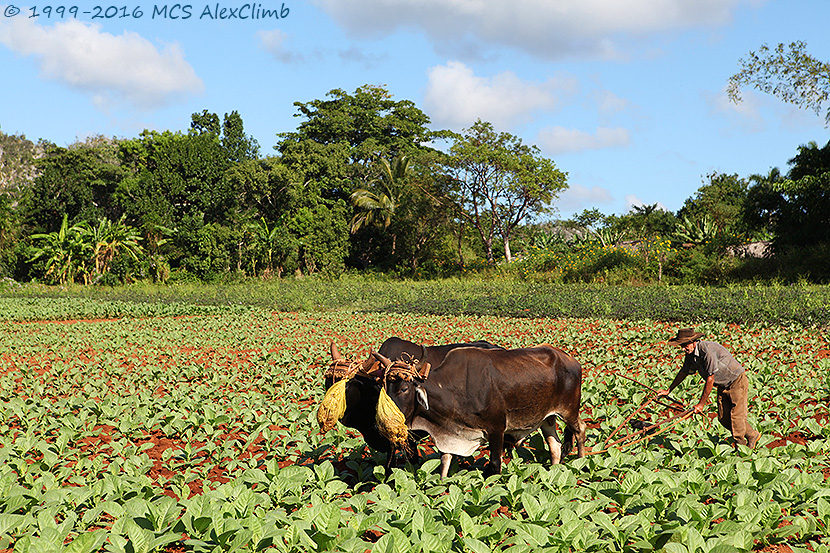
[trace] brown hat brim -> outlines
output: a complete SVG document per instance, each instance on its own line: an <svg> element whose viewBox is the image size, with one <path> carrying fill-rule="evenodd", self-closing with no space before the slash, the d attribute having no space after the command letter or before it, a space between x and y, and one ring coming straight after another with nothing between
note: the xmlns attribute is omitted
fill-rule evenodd
<svg viewBox="0 0 830 553"><path fill-rule="evenodd" d="M703 337L703 333L696 332L689 336L685 336L681 337L677 336L673 338L668 340L668 343L672 345L685 345L689 343L697 341Z"/></svg>

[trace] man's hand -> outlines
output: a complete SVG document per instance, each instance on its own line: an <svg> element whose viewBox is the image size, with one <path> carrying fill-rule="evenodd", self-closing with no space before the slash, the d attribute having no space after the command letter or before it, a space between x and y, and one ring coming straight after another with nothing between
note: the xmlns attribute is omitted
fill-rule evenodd
<svg viewBox="0 0 830 553"><path fill-rule="evenodd" d="M670 390L657 390L657 398L669 396Z"/></svg>
<svg viewBox="0 0 830 553"><path fill-rule="evenodd" d="M695 414L701 414L704 412L705 408L705 404L701 403L697 403L693 408L694 415Z"/></svg>

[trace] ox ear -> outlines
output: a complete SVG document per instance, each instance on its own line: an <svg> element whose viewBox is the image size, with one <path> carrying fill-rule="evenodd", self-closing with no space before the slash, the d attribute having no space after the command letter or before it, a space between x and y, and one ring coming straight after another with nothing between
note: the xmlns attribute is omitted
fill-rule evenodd
<svg viewBox="0 0 830 553"><path fill-rule="evenodd" d="M426 390L421 386L416 386L416 395L417 401L425 410L429 411L428 399Z"/></svg>
<svg viewBox="0 0 830 553"><path fill-rule="evenodd" d="M330 345L330 353L333 361L336 361L342 359L342 357L334 341L332 341Z"/></svg>

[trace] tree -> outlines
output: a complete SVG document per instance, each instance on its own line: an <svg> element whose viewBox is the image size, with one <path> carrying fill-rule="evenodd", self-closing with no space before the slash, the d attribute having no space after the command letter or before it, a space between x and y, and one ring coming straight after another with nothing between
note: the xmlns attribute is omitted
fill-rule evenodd
<svg viewBox="0 0 830 553"><path fill-rule="evenodd" d="M129 174L118 185L113 197L133 219L140 221L145 233L156 226L175 228L186 214L195 209L204 213L208 223L225 221L237 197L223 176L230 163L226 158L216 135L208 132L197 134L186 134L169 132L143 131L139 138L124 141L121 145L121 156Z"/></svg>
<svg viewBox="0 0 830 553"><path fill-rule="evenodd" d="M284 225L276 224L270 226L263 216L260 220L250 226L254 234L256 249L261 250L265 258L265 276L269 276L276 271L277 278L281 277L283 270L282 263L274 267L274 258L279 256L281 248L280 247L290 235ZM255 275L258 257L254 256L251 263L252 269L251 273ZM291 245L296 248L296 243Z"/></svg>
<svg viewBox="0 0 830 553"><path fill-rule="evenodd" d="M84 228L80 225L68 226L68 216L64 214L61 225L58 230L50 233L40 233L32 235L31 239L35 243L32 256L29 261L33 262L45 258L45 276L50 282L62 285L68 282L73 282L79 273L85 273L88 266L87 262L89 250L89 244L84 238Z"/></svg>
<svg viewBox="0 0 830 553"><path fill-rule="evenodd" d="M399 211L400 196L396 190L385 190L382 181L373 182L378 178L378 159L394 160L402 156L411 157L413 166L424 152L436 152L426 144L442 133L428 129L429 118L409 100L397 100L382 86L364 85L351 93L338 89L330 91L325 99L295 104L302 121L295 132L279 133L277 147L282 165L298 176L296 191L302 191L301 200L295 204L289 217L297 217L302 208L314 211L320 203L332 208L331 202L349 202L356 190L365 190L353 199L371 208L357 215L338 209L331 209L326 216L347 215L345 220L335 224L346 228L346 237L359 246L350 248L360 253L359 263L371 263L369 252L382 252L373 222L376 216L385 221L384 210L391 214L392 204L380 205L394 199L394 211ZM391 229L397 216L391 216L387 229ZM360 231L349 235L351 226ZM396 249L398 232L393 237Z"/></svg>
<svg viewBox="0 0 830 553"><path fill-rule="evenodd" d="M312 207L304 207L288 220L286 226L296 239L297 248L297 259L301 268L306 274L319 273L329 276L339 276L344 270L344 260L348 254L348 233L345 216L346 207L343 202L324 202Z"/></svg>
<svg viewBox="0 0 830 553"><path fill-rule="evenodd" d="M53 145L44 145L44 155L36 161L39 173L21 200L21 214L24 226L38 232L52 232L58 230L62 216L66 213L71 221L94 221L105 217L117 219L123 212L113 200L112 195L124 175L124 169L115 155L119 145L117 141L98 137L83 143L76 143L66 148Z"/></svg>
<svg viewBox="0 0 830 553"><path fill-rule="evenodd" d="M772 49L764 43L757 52L750 52L747 59L740 59L742 70L730 77L727 89L728 98L738 104L741 100L741 87L745 85L753 85L756 89L775 96L785 102L809 109L820 115L824 103L830 99L830 63L820 61L806 53L806 44L800 40L787 45L781 44ZM830 107L825 115L825 122L830 126Z"/></svg>
<svg viewBox="0 0 830 553"><path fill-rule="evenodd" d="M138 261L139 257L143 252L140 242L142 238L137 230L125 223L125 213L115 222L105 218L100 221L96 226L83 226L83 233L91 245L92 251L93 271L91 280L108 273L111 262L122 252L128 254L133 260Z"/></svg>
<svg viewBox="0 0 830 553"><path fill-rule="evenodd" d="M754 184L749 193L747 218L757 226L768 225L774 234L773 245L777 251L830 243L830 141L821 148L814 142L800 146L798 154L789 161L791 168L784 179L778 170L771 171L766 177L753 176Z"/></svg>
<svg viewBox="0 0 830 553"><path fill-rule="evenodd" d="M687 244L705 245L708 254L725 255L731 248L745 242L748 227L743 216L748 196L748 182L736 174L726 174L714 172L707 175L707 179L694 195L686 200L677 214L677 227L673 233L675 240Z"/></svg>
<svg viewBox="0 0 830 553"><path fill-rule="evenodd" d="M388 229L399 205L401 197L405 189L407 180L411 175L410 158L405 155L397 157L391 164L386 158L380 158L379 163L381 176L370 183L374 190L363 188L355 190L350 197L353 206L360 210L353 218L349 229L353 235L364 225L372 225ZM392 255L395 255L397 234L392 232Z"/></svg>
<svg viewBox="0 0 830 553"><path fill-rule="evenodd" d="M540 156L538 148L524 145L519 138L507 133L497 133L491 123L479 120L462 135L458 137L450 150L449 168L453 175L456 185L455 201L459 207L459 214L474 227L482 242L488 263L494 263L493 246L494 240L498 235L503 241L505 260L512 261L510 239L514 230L523 222L534 215L549 211L549 205L559 193L567 188L567 174L558 170L552 161Z"/></svg>
<svg viewBox="0 0 830 553"><path fill-rule="evenodd" d="M425 145L441 134L428 130L429 118L409 100L396 101L383 86L363 85L350 94L341 89L334 89L327 94L328 99L293 104L300 110L297 116L305 118L296 131L277 134L281 141L275 146L288 166L302 172L306 180L315 180L323 183L322 192L325 197L347 199L354 188L371 180L371 161L380 158L392 159L401 155L410 155L417 151L430 150Z"/></svg>
<svg viewBox="0 0 830 553"><path fill-rule="evenodd" d="M229 160L235 163L247 160L254 160L258 158L259 154L259 143L252 137L245 135L243 122L241 117L237 111L233 111L229 114L225 114L223 121L221 144Z"/></svg>

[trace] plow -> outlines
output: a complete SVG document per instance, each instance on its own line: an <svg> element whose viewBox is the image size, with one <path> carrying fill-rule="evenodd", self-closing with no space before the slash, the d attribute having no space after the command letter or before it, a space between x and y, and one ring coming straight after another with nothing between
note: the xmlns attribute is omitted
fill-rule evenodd
<svg viewBox="0 0 830 553"><path fill-rule="evenodd" d="M679 423L691 417L694 413L693 409L686 406L681 402L665 395L665 401L656 395L658 391L630 377L621 374L620 376L636 383L654 393L643 401L641 405L628 416L605 440L599 450L586 452L586 455L593 455L605 453L612 449L622 450L635 445L672 429ZM658 405L674 412L655 422L647 422L634 418L648 412L648 408ZM626 433L620 432L629 426L634 429Z"/></svg>

